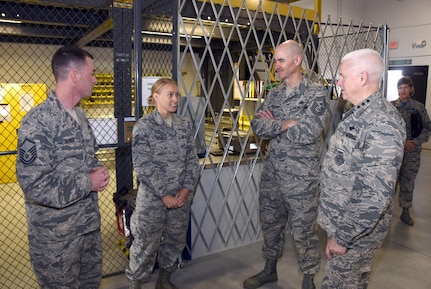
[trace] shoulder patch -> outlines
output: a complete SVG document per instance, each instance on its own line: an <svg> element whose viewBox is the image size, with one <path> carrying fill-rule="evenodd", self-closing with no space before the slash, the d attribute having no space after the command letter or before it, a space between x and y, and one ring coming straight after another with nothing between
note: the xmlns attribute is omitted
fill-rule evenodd
<svg viewBox="0 0 431 289"><path fill-rule="evenodd" d="M37 157L36 145L35 142L25 139L23 143L20 146L18 150L19 159L23 164L27 165L32 163Z"/></svg>
<svg viewBox="0 0 431 289"><path fill-rule="evenodd" d="M318 115L322 115L325 111L324 102L323 98L318 98L312 103L311 108L312 112Z"/></svg>
<svg viewBox="0 0 431 289"><path fill-rule="evenodd" d="M334 158L335 163L337 166L341 166L344 165L345 162L344 153L342 150L338 150Z"/></svg>

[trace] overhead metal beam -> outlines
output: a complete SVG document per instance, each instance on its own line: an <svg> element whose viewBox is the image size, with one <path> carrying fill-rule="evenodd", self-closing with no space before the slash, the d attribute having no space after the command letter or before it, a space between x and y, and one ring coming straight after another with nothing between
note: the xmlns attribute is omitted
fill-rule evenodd
<svg viewBox="0 0 431 289"><path fill-rule="evenodd" d="M312 21L314 20L316 11L278 2L277 2L273 1L262 1L261 9L267 13L272 13L276 6L278 11L280 15L287 16L290 10L294 18L304 18ZM246 0L247 6L249 9L257 11L260 5L260 1L254 1ZM230 0L229 2L232 7L240 8L244 6L243 0ZM226 5L227 1L223 0L213 0L214 4L222 5ZM205 0L195 0L198 2L208 2ZM291 3L297 1L290 1L286 0L285 2Z"/></svg>
<svg viewBox="0 0 431 289"><path fill-rule="evenodd" d="M100 36L109 31L113 29L114 25L113 19L109 18L103 23L99 26L94 29L87 34L78 41L77 40L77 45L78 47L82 47L89 43L90 42L97 39Z"/></svg>
<svg viewBox="0 0 431 289"><path fill-rule="evenodd" d="M12 24L1 24L0 35L6 35L19 37L48 38L64 38L62 39L78 37L79 33L74 31L73 29L65 28L62 29L63 35L55 29L43 27L19 26Z"/></svg>
<svg viewBox="0 0 431 289"><path fill-rule="evenodd" d="M112 0L25 0L23 1L19 1L21 2L30 4L45 5L53 6L57 7L61 7L86 8L105 8L109 7L112 3Z"/></svg>

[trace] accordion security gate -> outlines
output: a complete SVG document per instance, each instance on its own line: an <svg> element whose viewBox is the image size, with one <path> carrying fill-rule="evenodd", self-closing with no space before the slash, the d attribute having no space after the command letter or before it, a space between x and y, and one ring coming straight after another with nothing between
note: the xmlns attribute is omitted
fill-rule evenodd
<svg viewBox="0 0 431 289"><path fill-rule="evenodd" d="M316 13L280 4L270 5L261 1L257 4L249 6L246 1L184 1L179 2L179 33L183 38L178 68L186 73L178 73L180 87L191 100L197 96L205 109L201 110L189 106L196 130L195 136L198 144L203 144L202 173L192 208L192 257L201 256L253 242L261 238L258 211L258 188L265 143L256 139L248 125L258 105L264 100L269 88L278 83L273 68L274 62L272 55L277 45L288 39L295 39L303 46L305 51L303 69L305 76L328 86L328 97L332 99L331 104L333 116L325 132L325 139L333 132L340 115L337 91L333 86L340 60L345 53L360 48L372 48L384 53L383 31L379 28L351 24L343 25L341 21L332 24L330 17L322 24ZM222 147L224 151L217 157L213 152ZM204 122L207 128L203 134L199 128ZM256 150L249 146L260 143Z"/></svg>
<svg viewBox="0 0 431 289"><path fill-rule="evenodd" d="M261 240L257 198L264 144L255 139L248 125L258 104L263 101L267 91L277 80L273 70L272 54L277 44L288 39L295 39L305 47L304 72L307 76L328 86L328 97L337 98L336 91L332 86L340 59L346 52L359 48L370 47L383 52L386 46L381 28L333 22L329 18L322 22L313 11L298 9L280 3L250 5L245 1L212 1L180 0L173 6L172 1L142 1L142 31L142 57L133 57L133 17L141 13L134 11L131 1L90 1L74 1L82 5L75 6L26 3L22 1L0 1L0 9L7 12L3 17L10 22L0 22L0 81L1 129L0 156L1 161L0 204L2 221L0 225L0 287L5 288L37 288L37 284L29 263L24 199L15 177L16 135L19 121L29 108L40 103L54 86L50 63L53 52L62 45L80 45L94 55L98 82L91 97L81 103L92 123L100 148L98 156L111 172L111 182L107 190L99 194L99 203L102 217L103 271L104 276L123 272L128 259L120 247L125 238L117 228L116 208L112 199L113 194L124 187L137 187L130 165L130 146L126 120L136 119L135 115L148 113L152 108L135 106L134 72L141 64L143 77L168 76L176 78L183 96L178 112L190 118L196 130L195 136L202 166L201 177L193 203L190 250L194 258ZM335 117L326 133L330 132L337 123ZM338 100L333 100L335 116ZM18 14L21 22L13 22ZM172 41L175 32L178 37Z"/></svg>

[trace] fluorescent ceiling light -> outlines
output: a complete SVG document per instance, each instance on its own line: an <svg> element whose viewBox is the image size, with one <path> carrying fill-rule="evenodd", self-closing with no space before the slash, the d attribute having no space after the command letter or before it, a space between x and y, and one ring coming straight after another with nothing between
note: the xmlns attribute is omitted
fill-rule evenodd
<svg viewBox="0 0 431 289"><path fill-rule="evenodd" d="M147 31L141 31L142 34L154 35L161 36L166 36L171 37L173 36L172 33L165 32ZM190 35L180 34L180 37L186 38L189 37L197 39L203 38L200 36Z"/></svg>
<svg viewBox="0 0 431 289"><path fill-rule="evenodd" d="M19 20L0 19L0 22L3 23L10 23L19 24L23 22Z"/></svg>

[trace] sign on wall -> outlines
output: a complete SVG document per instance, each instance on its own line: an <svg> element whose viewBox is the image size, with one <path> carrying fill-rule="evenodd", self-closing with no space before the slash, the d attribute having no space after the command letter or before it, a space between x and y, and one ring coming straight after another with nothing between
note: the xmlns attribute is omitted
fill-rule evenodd
<svg viewBox="0 0 431 289"><path fill-rule="evenodd" d="M148 103L148 99L151 95L151 89L153 85L160 77L143 77L142 80L142 105L143 107L148 106L153 106L153 105Z"/></svg>

